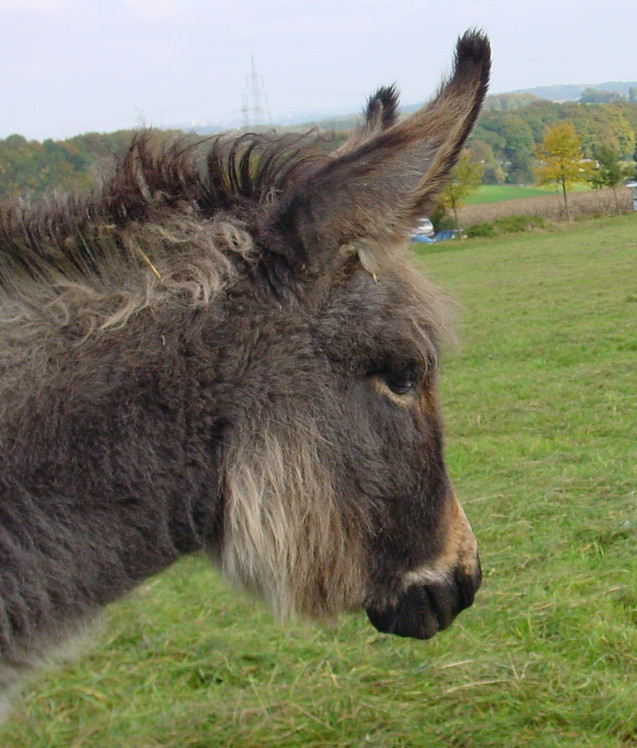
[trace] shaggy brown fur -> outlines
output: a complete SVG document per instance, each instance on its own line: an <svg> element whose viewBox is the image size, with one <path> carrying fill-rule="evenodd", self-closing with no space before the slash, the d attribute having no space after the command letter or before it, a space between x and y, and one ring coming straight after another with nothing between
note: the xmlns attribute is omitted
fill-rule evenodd
<svg viewBox="0 0 637 748"><path fill-rule="evenodd" d="M476 544L445 470L436 382L438 342L445 325L439 295L412 269L403 249L412 224L429 208L455 161L477 115L489 77L489 45L481 35L470 32L459 41L453 76L430 103L406 120L396 121L396 92L382 88L368 103L364 125L342 148L328 156L318 135L222 137L193 146L145 132L135 140L122 164L88 197L54 198L43 204L13 203L0 209L0 688L4 690L105 605L184 554L204 549L226 575L260 593L278 614L326 617L363 605L379 629L424 639L445 627L472 599L480 580Z"/></svg>

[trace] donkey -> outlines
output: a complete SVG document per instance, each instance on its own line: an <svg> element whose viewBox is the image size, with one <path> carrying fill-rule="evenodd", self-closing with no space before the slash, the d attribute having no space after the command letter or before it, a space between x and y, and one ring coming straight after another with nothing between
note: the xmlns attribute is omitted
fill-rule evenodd
<svg viewBox="0 0 637 748"><path fill-rule="evenodd" d="M481 580L476 542L446 473L436 379L440 342L445 333L444 298L411 266L406 250L411 226L432 207L473 126L486 93L490 66L489 41L471 30L458 40L453 72L431 101L409 118L398 120L396 89L383 87L369 100L363 124L345 144L331 153L319 134L222 136L200 142L166 141L151 131L137 135L127 154L90 194L13 202L0 207L0 689L6 695L21 678L93 619L101 608L186 554L205 551L225 576L262 596L277 615L329 619L344 610L364 609L378 631L425 639L448 626L459 611L470 605Z"/></svg>

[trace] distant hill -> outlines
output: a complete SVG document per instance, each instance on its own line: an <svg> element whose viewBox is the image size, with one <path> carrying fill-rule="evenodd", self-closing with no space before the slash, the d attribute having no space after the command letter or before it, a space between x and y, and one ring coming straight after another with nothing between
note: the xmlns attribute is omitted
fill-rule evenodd
<svg viewBox="0 0 637 748"><path fill-rule="evenodd" d="M577 101L581 96L583 91L588 88L592 88L597 90L610 91L627 96L631 87L637 87L637 82L606 82L598 84L571 84L543 86L517 90L511 93L518 94L533 94L539 98L556 102L571 101Z"/></svg>
<svg viewBox="0 0 637 748"><path fill-rule="evenodd" d="M563 102L578 101L585 89L615 92L627 98L631 87L637 88L637 82L608 82L599 84L574 84L542 86L488 95L485 102L484 111L492 111L503 112L516 110L542 101L549 102ZM361 111L353 111L348 108L341 107L332 109L291 113L284 115L277 115L269 127L296 129L306 127L318 126L338 133L352 129L360 121ZM243 123L238 116L216 122L200 123L174 123L171 128L207 135L242 127ZM424 102L401 105L400 111L402 115L406 115L420 108Z"/></svg>
<svg viewBox="0 0 637 748"><path fill-rule="evenodd" d="M593 89L600 91L613 92L627 98L631 88L637 88L637 82L615 82L595 84L574 84L543 86L496 94L491 94L486 97L484 111L504 112L517 110L533 104L553 102L557 103L579 101L585 89ZM360 121L360 114L344 111L316 112L310 114L291 116L279 119L277 124L285 127L318 125L323 128L337 132L349 130ZM422 103L407 104L400 107L401 114L406 115L422 107Z"/></svg>

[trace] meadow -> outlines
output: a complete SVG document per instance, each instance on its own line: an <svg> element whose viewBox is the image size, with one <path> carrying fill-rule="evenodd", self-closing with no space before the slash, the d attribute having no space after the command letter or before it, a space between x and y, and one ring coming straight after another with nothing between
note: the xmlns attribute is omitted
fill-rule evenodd
<svg viewBox="0 0 637 748"><path fill-rule="evenodd" d="M463 612L451 628L426 643L377 634L362 614L345 615L334 629L301 623L278 625L262 605L230 589L199 557L185 560L109 609L102 631L84 656L47 672L26 689L0 736L0 745L13 748L277 746L477 747L637 747L637 214L588 220L543 231L418 247L425 272L457 299L458 343L445 355L442 379L449 470L480 543L484 580L473 607Z"/></svg>
<svg viewBox="0 0 637 748"><path fill-rule="evenodd" d="M503 184L499 185L495 184L483 184L478 190L467 197L466 202L467 205L481 205L487 203L499 202L514 199L542 196L548 194L546 190L536 187L513 185Z"/></svg>

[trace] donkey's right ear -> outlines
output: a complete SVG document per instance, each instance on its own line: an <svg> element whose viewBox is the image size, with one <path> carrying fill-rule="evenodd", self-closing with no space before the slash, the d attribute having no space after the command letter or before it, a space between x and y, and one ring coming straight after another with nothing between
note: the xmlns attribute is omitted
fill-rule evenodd
<svg viewBox="0 0 637 748"><path fill-rule="evenodd" d="M385 255L398 244L404 244L416 220L433 207L475 122L487 90L490 68L490 47L487 37L471 30L458 40L453 73L432 101L406 119L395 123L396 94L379 94L371 99L366 122L357 140L315 169L310 176L280 203L273 218L279 235L283 234L292 265L304 272L316 273L345 251L357 251L359 256L369 258L364 264L371 270L374 256ZM383 115L390 111L389 120Z"/></svg>

